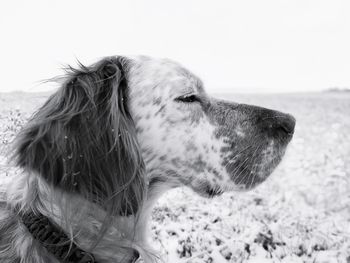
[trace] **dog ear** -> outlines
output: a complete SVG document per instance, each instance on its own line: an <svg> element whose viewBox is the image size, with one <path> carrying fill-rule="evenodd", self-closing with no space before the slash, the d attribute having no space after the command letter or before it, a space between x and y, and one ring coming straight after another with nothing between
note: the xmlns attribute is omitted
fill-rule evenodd
<svg viewBox="0 0 350 263"><path fill-rule="evenodd" d="M53 186L71 193L78 193L88 200L102 206L111 215L115 215L135 213L143 199L144 193L144 179L143 174L144 166L136 137L134 124L127 106L128 102L127 67L128 62L126 58L120 57L103 58L103 60L90 67L80 65L79 69L69 68L67 80L57 92L51 96L45 104L37 112L30 121L28 126L18 135L16 153L17 164L27 170L35 172Z"/></svg>

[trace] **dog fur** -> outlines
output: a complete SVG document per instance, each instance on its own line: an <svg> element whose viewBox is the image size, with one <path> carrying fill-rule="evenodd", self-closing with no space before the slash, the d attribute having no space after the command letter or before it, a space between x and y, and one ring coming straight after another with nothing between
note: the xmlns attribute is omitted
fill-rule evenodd
<svg viewBox="0 0 350 263"><path fill-rule="evenodd" d="M214 99L205 93L203 84L199 78L173 61L146 57L106 57L90 67L80 65L79 69L69 68L60 87L32 117L16 139L13 151L13 159L22 172L7 185L0 188L0 260L4 263L57 263L59 262L34 239L20 220L20 214L27 211L43 214L58 225L79 247L93 254L98 262L133 262L135 252L145 262L156 262L158 257L147 244L147 226L153 205L160 195L170 189L186 185L202 196L214 196L227 191L238 191L251 189L266 179L280 161L293 134L295 121L291 115L254 106Z"/></svg>

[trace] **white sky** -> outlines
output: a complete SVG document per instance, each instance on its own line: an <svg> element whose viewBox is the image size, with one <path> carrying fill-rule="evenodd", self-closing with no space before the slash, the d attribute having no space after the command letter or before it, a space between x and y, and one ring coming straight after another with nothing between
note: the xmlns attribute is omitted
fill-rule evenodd
<svg viewBox="0 0 350 263"><path fill-rule="evenodd" d="M350 0L240 0L207 0L137 0L111 1L65 0L55 1L39 0L23 1L13 0L0 2L0 91L11 91L16 90L35 91L48 89L45 85L38 86L37 81L59 75L61 66L69 63L75 65L76 59L88 64L104 56L118 54L122 55L139 54L171 58L178 61L202 78L208 92L284 92L320 90L332 87L350 87Z"/></svg>

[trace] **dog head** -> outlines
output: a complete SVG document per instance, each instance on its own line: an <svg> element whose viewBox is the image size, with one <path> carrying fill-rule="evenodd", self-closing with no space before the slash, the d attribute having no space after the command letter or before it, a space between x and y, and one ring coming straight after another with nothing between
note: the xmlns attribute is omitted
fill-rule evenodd
<svg viewBox="0 0 350 263"><path fill-rule="evenodd" d="M37 174L50 184L66 192L76 193L106 209L111 215L132 213L139 207L145 196L145 192L155 186L161 184L173 187L184 185L188 186L198 193L211 196L225 191L249 189L266 179L280 161L293 134L295 122L293 116L263 108L219 100L209 97L205 92L203 84L197 77L176 63L169 60L144 57L108 57L89 67L82 66L78 69L70 69L61 88L37 111L27 126L20 134L17 141L17 162L20 166ZM149 189L145 186L148 181Z"/></svg>
<svg viewBox="0 0 350 263"><path fill-rule="evenodd" d="M169 60L157 60L145 57L140 57L133 60L128 74L128 81L130 89L130 109L135 122L138 140L146 164L147 172L151 179L151 183L164 182L169 182L173 185L187 185L200 194L212 196L230 190L242 190L249 189L264 181L279 163L294 132L295 120L291 115L259 107L214 99L207 95L200 79L178 64Z"/></svg>

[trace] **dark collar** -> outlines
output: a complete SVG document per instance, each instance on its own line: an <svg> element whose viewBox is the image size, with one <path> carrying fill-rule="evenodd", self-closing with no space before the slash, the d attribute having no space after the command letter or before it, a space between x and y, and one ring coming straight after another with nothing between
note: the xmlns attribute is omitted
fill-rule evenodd
<svg viewBox="0 0 350 263"><path fill-rule="evenodd" d="M24 213L20 213L20 217L23 223L34 238L50 253L59 261L63 263L98 263L92 254L81 249L65 234L63 230L48 218L43 215L39 213L36 214L32 212L28 212ZM134 253L134 257L129 263L139 263L143 262L138 252L135 249Z"/></svg>
<svg viewBox="0 0 350 263"><path fill-rule="evenodd" d="M79 248L62 230L62 229L55 224L42 214L35 214L32 212L28 212L21 215L21 219L23 223L34 238L50 253L58 260L65 263L97 263L92 254L85 251Z"/></svg>

